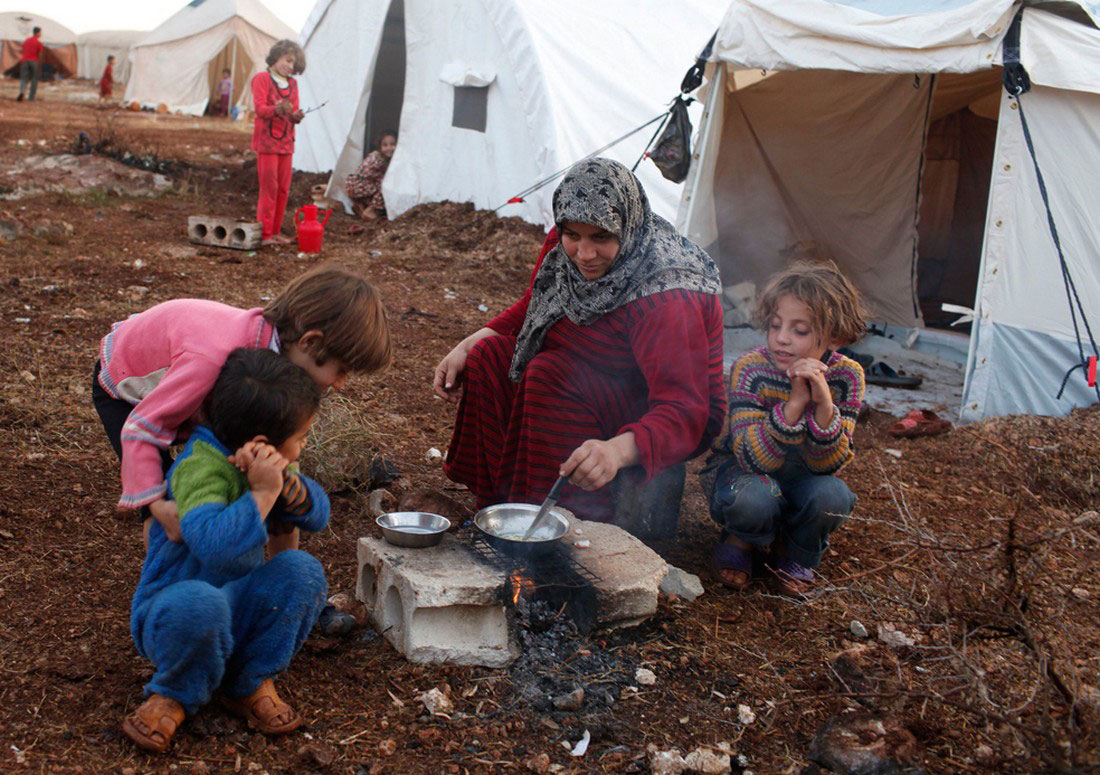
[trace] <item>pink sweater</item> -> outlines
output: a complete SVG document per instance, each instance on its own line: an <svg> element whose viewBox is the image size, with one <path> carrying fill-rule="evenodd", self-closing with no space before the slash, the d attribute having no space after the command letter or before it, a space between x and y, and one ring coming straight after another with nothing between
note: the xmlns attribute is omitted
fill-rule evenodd
<svg viewBox="0 0 1100 775"><path fill-rule="evenodd" d="M262 308L244 310L212 301L193 299L167 301L115 324L101 342L99 383L109 395L135 405L122 430L121 497L118 506L135 509L161 498L166 490L160 452L173 443L181 426L198 418L199 411L228 354L237 347L279 348L275 329L262 318Z"/></svg>

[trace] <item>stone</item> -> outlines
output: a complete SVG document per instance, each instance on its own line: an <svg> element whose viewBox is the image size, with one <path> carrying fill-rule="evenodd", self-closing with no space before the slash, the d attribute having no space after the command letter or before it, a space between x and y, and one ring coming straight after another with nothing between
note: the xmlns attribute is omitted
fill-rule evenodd
<svg viewBox="0 0 1100 775"><path fill-rule="evenodd" d="M914 770L901 768L915 758L918 746L914 735L895 718L854 714L831 718L817 731L807 758L837 775L897 775Z"/></svg>
<svg viewBox="0 0 1100 775"><path fill-rule="evenodd" d="M393 512L398 510L398 501L397 497L385 489L376 489L369 493L367 501L367 509L369 514L373 519L383 514Z"/></svg>
<svg viewBox="0 0 1100 775"><path fill-rule="evenodd" d="M883 623L878 625L877 632L878 639L886 645L897 648L914 646L916 642L913 638L903 632L897 630L895 626L889 623Z"/></svg>
<svg viewBox="0 0 1100 775"><path fill-rule="evenodd" d="M551 702L556 709L564 711L573 711L578 710L583 706L585 698L585 692L583 688L578 688L568 693L554 697Z"/></svg>
<svg viewBox="0 0 1100 775"><path fill-rule="evenodd" d="M448 715L453 713L455 709L452 700L443 692L439 688L434 688L420 695L418 699L421 701L428 713L432 715L441 714Z"/></svg>
<svg viewBox="0 0 1100 775"><path fill-rule="evenodd" d="M704 589L698 576L687 572L675 566L669 565L667 574L660 584L659 591L666 595L674 595L688 602L693 601L704 593Z"/></svg>
<svg viewBox="0 0 1100 775"><path fill-rule="evenodd" d="M0 220L0 240L7 241L16 239L19 235L21 228L18 222L10 220Z"/></svg>
<svg viewBox="0 0 1100 775"><path fill-rule="evenodd" d="M558 506L558 510L570 520L570 529L562 539L570 549L573 559L599 579L594 584L597 595L596 623L605 626L627 625L652 615L657 611L659 585L668 573L668 565L658 554L632 535L616 525L576 519L567 509ZM573 546L578 528L591 543L589 548L580 551Z"/></svg>
<svg viewBox="0 0 1100 775"><path fill-rule="evenodd" d="M526 768L530 771L543 775L549 771L550 765L550 759L549 755L545 753L540 753L526 762Z"/></svg>
<svg viewBox="0 0 1100 775"><path fill-rule="evenodd" d="M700 747L688 753L684 758L685 765L688 771L713 775L731 772L730 753L717 751Z"/></svg>
<svg viewBox="0 0 1100 775"><path fill-rule="evenodd" d="M656 684L656 677L654 672L646 668L637 668L635 675L635 680L639 685L646 686L651 686Z"/></svg>
<svg viewBox="0 0 1100 775"><path fill-rule="evenodd" d="M370 620L384 637L410 661L418 663L444 663L506 668L518 655L518 649L510 632L501 593L505 580L502 572L478 562L469 549L451 535L445 535L439 545L425 549L397 547L375 538L360 538L357 546L358 564L356 598L367 606Z"/></svg>
<svg viewBox="0 0 1100 775"><path fill-rule="evenodd" d="M865 626L857 620L853 620L850 624L849 629L853 636L862 639L869 637L869 634Z"/></svg>
<svg viewBox="0 0 1100 775"><path fill-rule="evenodd" d="M651 751L649 758L650 769L653 775L679 775L687 769L686 761L679 751L673 749L665 751Z"/></svg>
<svg viewBox="0 0 1100 775"><path fill-rule="evenodd" d="M747 705L743 704L737 705L738 720L742 725L747 726L755 722L756 718L755 712Z"/></svg>

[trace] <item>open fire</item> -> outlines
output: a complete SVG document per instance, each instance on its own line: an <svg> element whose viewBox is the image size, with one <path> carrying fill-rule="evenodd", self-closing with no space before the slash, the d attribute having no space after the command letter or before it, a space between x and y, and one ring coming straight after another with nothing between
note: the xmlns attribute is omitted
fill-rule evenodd
<svg viewBox="0 0 1100 775"><path fill-rule="evenodd" d="M521 598L529 598L534 595L536 587L535 582L524 573L527 568L520 568L510 572L508 579L512 590L512 605L517 606Z"/></svg>

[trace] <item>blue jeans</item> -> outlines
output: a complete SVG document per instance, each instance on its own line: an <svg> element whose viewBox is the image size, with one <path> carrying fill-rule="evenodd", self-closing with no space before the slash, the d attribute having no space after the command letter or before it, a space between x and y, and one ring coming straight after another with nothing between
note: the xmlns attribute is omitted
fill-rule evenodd
<svg viewBox="0 0 1100 775"><path fill-rule="evenodd" d="M828 545L828 536L841 525L853 508L857 498L844 482L833 476L813 473L800 462L790 461L772 475L744 473L732 459L719 466L709 504L712 518L722 526L727 533L754 546L767 546L777 539L782 542L784 555L806 568L817 568Z"/></svg>
<svg viewBox="0 0 1100 775"><path fill-rule="evenodd" d="M20 89L19 94L23 95L26 90L28 79L30 82L30 88L28 96L28 100L34 100L39 79L40 67L40 62L22 61L20 69Z"/></svg>

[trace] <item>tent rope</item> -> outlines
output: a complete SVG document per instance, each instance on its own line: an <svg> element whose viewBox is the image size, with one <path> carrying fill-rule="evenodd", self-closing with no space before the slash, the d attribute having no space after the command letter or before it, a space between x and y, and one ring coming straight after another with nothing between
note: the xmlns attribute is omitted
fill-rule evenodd
<svg viewBox="0 0 1100 775"><path fill-rule="evenodd" d="M1005 38L1003 52L1004 74L1003 78L1006 91L1015 98L1026 145L1034 167L1041 196L1046 212L1048 227L1057 252L1080 361L1065 373L1055 400L1061 398L1071 376L1077 369L1087 370L1089 361L1086 357L1080 329L1083 325L1094 356L1100 353L1062 247L1051 207L1049 194L1037 158L1033 140L1025 115L1022 95L1031 89L1030 79L1020 60L1020 29L1023 11L1022 6L1014 18ZM1098 400L1100 402L1100 384L1093 384Z"/></svg>

